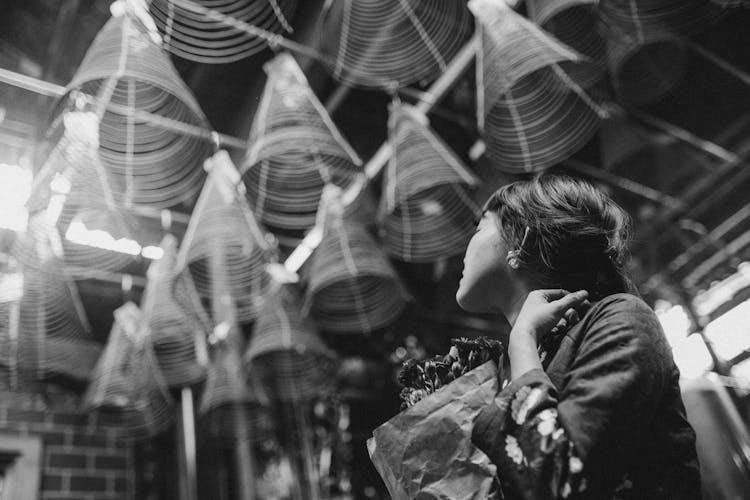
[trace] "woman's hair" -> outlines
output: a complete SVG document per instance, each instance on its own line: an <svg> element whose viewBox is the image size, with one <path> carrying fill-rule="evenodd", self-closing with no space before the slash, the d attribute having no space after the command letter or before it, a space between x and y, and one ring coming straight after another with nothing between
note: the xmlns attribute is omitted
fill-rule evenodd
<svg viewBox="0 0 750 500"><path fill-rule="evenodd" d="M635 290L624 272L630 228L630 217L619 205L587 182L560 175L543 174L526 181L519 181L501 187L486 202L484 210L495 215L501 234L510 248L520 249L518 257L523 266L546 286L559 287L572 291L586 289L594 300L610 294ZM526 226L530 229L528 236L523 242Z"/></svg>

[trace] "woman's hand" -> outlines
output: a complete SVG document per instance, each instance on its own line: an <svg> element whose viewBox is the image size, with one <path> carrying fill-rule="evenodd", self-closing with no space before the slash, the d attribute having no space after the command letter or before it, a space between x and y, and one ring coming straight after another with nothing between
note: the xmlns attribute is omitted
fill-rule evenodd
<svg viewBox="0 0 750 500"><path fill-rule="evenodd" d="M511 335L530 335L537 341L556 327L565 327L567 323L574 322L577 313L576 309L584 303L588 296L588 292L584 290L573 293L560 289L548 289L544 290L535 290L529 293L518 315L511 331Z"/></svg>
<svg viewBox="0 0 750 500"><path fill-rule="evenodd" d="M536 290L529 293L512 327L508 346L511 368L511 375L513 379L532 369L542 368L536 351L539 339L550 332L554 327L563 328L569 323L574 323L577 319L578 314L576 309L583 305L588 296L588 292L580 291L573 293L560 289L550 289L546 290Z"/></svg>

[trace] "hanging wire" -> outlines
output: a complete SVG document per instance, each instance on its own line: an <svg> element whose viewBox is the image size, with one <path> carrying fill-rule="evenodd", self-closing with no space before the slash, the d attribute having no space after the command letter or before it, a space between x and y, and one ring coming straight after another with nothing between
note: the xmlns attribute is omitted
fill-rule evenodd
<svg viewBox="0 0 750 500"><path fill-rule="evenodd" d="M243 359L248 377L263 386L270 398L284 402L295 403L304 402L329 395L335 386L335 355L320 339L311 320L301 315L301 304L295 292L278 284L277 290L271 293L267 303L255 324L253 334Z"/></svg>
<svg viewBox="0 0 750 500"><path fill-rule="evenodd" d="M513 173L539 171L570 156L587 142L597 130L600 120L607 114L600 104L601 96L588 92L570 78L560 66L562 62L588 64L581 55L560 43L501 2L489 0L470 0L469 6L476 17L483 41L477 57L477 105L478 120L490 157L500 169Z"/></svg>
<svg viewBox="0 0 750 500"><path fill-rule="evenodd" d="M264 266L275 258L274 250L268 242L245 199L244 188L240 181L240 176L226 151L221 150L206 161L206 168L210 173L197 202L181 245L176 268L178 285L189 291L193 286L184 280L191 280L200 297L208 303L216 293L225 293L232 297L236 305L238 322L249 322L254 320L262 305L264 296L269 284L269 278ZM214 288L213 279L229 289L217 292ZM182 306L189 310L194 304ZM216 272L221 272L222 276L212 276ZM215 266L221 262L220 269Z"/></svg>
<svg viewBox="0 0 750 500"><path fill-rule="evenodd" d="M598 30L597 0L527 0L526 4L529 18L536 23L562 43L579 53L587 57L591 64L580 64L570 61L563 61L559 63L561 68L569 75L571 79L583 88L588 88L600 82L606 74L606 56L605 43Z"/></svg>
<svg viewBox="0 0 750 500"><path fill-rule="evenodd" d="M67 87L68 92L79 91L84 94L95 96L94 110L100 118L99 133L99 153L102 163L115 184L123 188L115 194L115 201L122 205L145 204L160 208L176 205L181 202L191 200L198 191L205 177L199 165L210 154L211 146L205 140L189 135L184 135L154 124L136 115L139 110L174 121L207 129L208 124L194 97L181 79L168 57L152 39L145 27L130 12L111 18L97 35L72 80Z"/></svg>
<svg viewBox="0 0 750 500"><path fill-rule="evenodd" d="M355 176L361 173L361 160L343 137L311 89L301 69L291 55L282 53L264 66L268 77L261 102L255 115L249 138L249 149L241 168L249 202L260 221L272 228L288 230L305 230L313 225L323 186L327 181L342 187L348 187Z"/></svg>
<svg viewBox="0 0 750 500"><path fill-rule="evenodd" d="M750 1L746 0L711 0L711 2L723 8L731 8L746 7L750 6Z"/></svg>
<svg viewBox="0 0 750 500"><path fill-rule="evenodd" d="M598 10L605 30L616 35L619 32L632 37L640 43L658 36L665 31L683 36L691 35L704 30L710 28L713 22L719 19L721 11L717 6L704 0L598 0Z"/></svg>
<svg viewBox="0 0 750 500"><path fill-rule="evenodd" d="M163 239L160 246L163 251L162 257L151 264L147 273L148 281L142 301L143 321L148 327L154 351L162 374L168 387L183 387L197 383L205 377L205 368L201 362L197 345L207 334L207 318L202 322L193 321L181 309L173 295L177 246L176 237L167 234ZM191 298L183 298L185 302Z"/></svg>
<svg viewBox="0 0 750 500"><path fill-rule="evenodd" d="M401 284L396 273L376 243L363 226L352 220L344 218L339 188L326 185L321 202L320 216L322 220L323 234L322 241L312 255L312 260L306 272L307 286L304 309L310 312L318 325L324 330L343 333L367 333L394 322L406 304L406 293Z"/></svg>
<svg viewBox="0 0 750 500"><path fill-rule="evenodd" d="M113 239L131 238L133 221L117 205L115 197L123 189L104 167L97 152L99 141L97 116L92 112L68 111L62 115L63 132L41 169L35 177L27 207L31 213L42 213L56 228L64 238L60 238L64 249L65 263L69 270L75 269L75 276L82 279L102 270L112 271L121 269L133 261L140 249L134 250L133 254L111 251L80 243L78 236L91 230L103 230L109 233ZM23 260L24 256L19 254L18 259Z"/></svg>
<svg viewBox="0 0 750 500"><path fill-rule="evenodd" d="M61 256L61 244L57 233L42 214L30 216L26 232L18 234L11 250L11 254L22 272L22 294L16 315L18 331L10 339L17 366L34 372L36 377L41 379L58 374L78 380L86 380L99 355L100 347L93 339L88 321L75 283L66 272Z"/></svg>
<svg viewBox="0 0 750 500"><path fill-rule="evenodd" d="M660 151L675 143L676 139L664 133L652 133L623 116L612 116L603 122L600 133L600 145L602 165L605 170L628 170L635 168L647 166L636 162L642 161L643 155L658 155ZM654 157L649 161L657 161Z"/></svg>
<svg viewBox="0 0 750 500"><path fill-rule="evenodd" d="M389 88L405 86L412 83L433 80L446 70L447 64L471 36L471 16L462 0L448 0L437 2L410 0L356 0L334 1L328 0L321 14L321 49L329 58L327 65L334 78L348 85L366 87Z"/></svg>
<svg viewBox="0 0 750 500"><path fill-rule="evenodd" d="M213 438L229 442L238 441L256 443L261 442L273 435L275 427L270 409L263 404L243 378L240 356L237 344L239 340L235 331L215 345L206 383L198 410L201 428Z"/></svg>
<svg viewBox="0 0 750 500"><path fill-rule="evenodd" d="M115 320L105 348L92 374L84 399L85 411L98 411L105 419L118 425L123 437L136 440L155 436L166 429L172 422L174 414L173 401L158 366L158 362L154 353L147 325L144 323L142 313L135 304L129 302L114 311Z"/></svg>
<svg viewBox="0 0 750 500"><path fill-rule="evenodd" d="M249 33L221 20L221 15L248 24L273 34L293 31L290 22L297 5L297 0L150 0L149 11L154 19L162 38L164 48L177 56L201 63L216 64L231 63L248 57L266 48L267 40ZM195 5L214 12L214 16L207 15L205 11L194 8Z"/></svg>
<svg viewBox="0 0 750 500"><path fill-rule="evenodd" d="M478 185L478 180L441 139L430 130L427 117L411 106L393 103L390 110L389 135L392 155L383 176L383 192L379 214L385 250L391 255L408 262L431 262L462 253L474 227L474 221L480 209L471 199L467 188Z"/></svg>

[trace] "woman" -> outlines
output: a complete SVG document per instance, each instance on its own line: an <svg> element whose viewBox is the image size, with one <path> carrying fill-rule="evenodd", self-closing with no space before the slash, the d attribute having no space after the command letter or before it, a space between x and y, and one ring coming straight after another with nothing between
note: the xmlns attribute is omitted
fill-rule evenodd
<svg viewBox="0 0 750 500"><path fill-rule="evenodd" d="M622 270L630 220L620 207L589 184L566 177L547 175L501 187L487 202L483 216L466 252L464 270L456 301L466 310L477 312L501 312L512 326L507 348L506 384L495 400L476 419L472 440L495 463L505 499L589 498L594 499L701 499L701 491L694 432L687 422L678 384L679 374L655 313L631 290Z"/></svg>

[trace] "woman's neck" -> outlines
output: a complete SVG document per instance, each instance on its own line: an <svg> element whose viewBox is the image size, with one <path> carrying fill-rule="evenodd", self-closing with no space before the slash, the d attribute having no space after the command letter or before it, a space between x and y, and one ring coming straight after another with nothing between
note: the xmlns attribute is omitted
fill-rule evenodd
<svg viewBox="0 0 750 500"><path fill-rule="evenodd" d="M519 314L525 298L518 297L513 300L503 312L509 324L513 326Z"/></svg>
<svg viewBox="0 0 750 500"><path fill-rule="evenodd" d="M519 283L517 282L506 304L502 308L502 312L511 326L513 326L529 293L536 288L530 286L526 283Z"/></svg>

